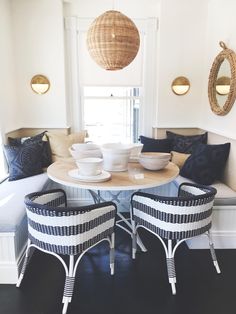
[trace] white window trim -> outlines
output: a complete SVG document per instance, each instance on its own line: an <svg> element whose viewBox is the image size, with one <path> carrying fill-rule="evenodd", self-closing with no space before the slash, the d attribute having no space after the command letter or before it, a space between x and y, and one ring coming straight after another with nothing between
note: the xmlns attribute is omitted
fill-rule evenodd
<svg viewBox="0 0 236 314"><path fill-rule="evenodd" d="M79 66L78 43L78 38L81 32L86 32L88 29L93 19L89 18L65 17L65 39L67 78L67 121L73 131L83 130L83 105L82 100L83 98L82 91L79 80ZM152 126L156 125L157 117L157 92L156 94L157 86L157 38L158 22L156 18L149 18L145 19L133 19L140 32L145 33L145 48L143 72L143 96L140 116L142 117L140 123L140 134L148 136L152 136Z"/></svg>
<svg viewBox="0 0 236 314"><path fill-rule="evenodd" d="M111 96L113 97L109 96L83 96L81 101L83 110L84 108L84 101L87 99L99 99L110 100L108 99L117 100L117 99L124 100L139 100L140 102L140 109L142 104L143 99L142 94L142 88L138 86L140 94L139 96ZM140 126L141 117L139 112L139 118L138 125ZM137 88L137 86L133 86L131 87ZM126 85L125 88L127 88ZM118 86L121 87L123 86ZM139 128L140 130L140 127ZM89 131L88 132L89 134Z"/></svg>

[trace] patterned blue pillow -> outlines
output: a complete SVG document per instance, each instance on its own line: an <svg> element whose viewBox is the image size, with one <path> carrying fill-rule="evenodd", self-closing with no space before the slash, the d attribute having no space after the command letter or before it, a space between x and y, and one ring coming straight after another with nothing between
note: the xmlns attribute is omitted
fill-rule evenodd
<svg viewBox="0 0 236 314"><path fill-rule="evenodd" d="M8 163L9 171L9 181L12 181L39 174L42 173L42 164L41 159L42 143L32 143L28 145L12 146L8 145L4 145L4 152Z"/></svg>
<svg viewBox="0 0 236 314"><path fill-rule="evenodd" d="M41 150L40 154L42 163L42 167L48 167L52 162L52 157L50 145L48 140L46 141L44 141L42 140L44 136L47 131L45 131L37 135L30 137L17 138L13 138L9 137L8 140L10 145L17 146L22 145L26 145L34 143L39 143L42 149Z"/></svg>
<svg viewBox="0 0 236 314"><path fill-rule="evenodd" d="M186 153L190 154L193 152L195 147L200 143L206 144L207 142L207 132L203 134L197 135L188 136L184 135L177 134L169 131L166 131L167 138L173 141L173 143L172 150L175 151L182 153Z"/></svg>
<svg viewBox="0 0 236 314"><path fill-rule="evenodd" d="M142 152L165 152L169 153L171 151L172 145L172 140L168 139L157 139L146 137L141 135L140 138L140 140L143 145Z"/></svg>
<svg viewBox="0 0 236 314"><path fill-rule="evenodd" d="M197 183L207 185L211 185L216 179L221 179L229 153L230 147L230 143L226 143L224 144L216 145L212 145L200 144L196 147L193 153L188 157L180 171L180 175L187 178L191 179Z"/></svg>

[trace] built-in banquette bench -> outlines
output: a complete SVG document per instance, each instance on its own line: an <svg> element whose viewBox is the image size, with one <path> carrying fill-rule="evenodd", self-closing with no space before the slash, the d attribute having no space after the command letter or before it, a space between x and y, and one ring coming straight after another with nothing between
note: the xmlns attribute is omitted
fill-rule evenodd
<svg viewBox="0 0 236 314"><path fill-rule="evenodd" d="M46 173L10 182L6 181L0 185L0 283L16 283L26 245L27 237L27 228L24 204L24 196L29 193L53 187L52 182L49 181ZM213 226L212 231L216 248L236 248L236 175L236 141L223 136L208 132L208 144L214 144L231 143L230 153L222 181L212 185L218 190L213 213ZM176 193L178 185L184 181L188 181L188 179L179 176L175 181L160 188L157 193L172 195ZM25 128L6 134L6 138L11 137L15 138L17 137L32 136L41 133L44 129L25 129ZM178 134L187 135L202 134L204 130L193 128L177 128L169 128L167 129ZM206 248L207 244L204 239L199 238L188 242L190 248ZM166 129L162 128L153 128L153 138L166 138ZM61 132L65 134L70 134L70 129L49 129L49 131L56 132ZM75 191L66 191L74 197ZM81 197L76 190L76 198Z"/></svg>
<svg viewBox="0 0 236 314"><path fill-rule="evenodd" d="M24 196L32 192L48 189L50 184L46 171L44 173L32 176L22 179L14 181L5 181L0 184L0 283L16 283L24 254L27 241L27 221L24 203ZM33 136L42 132L46 129L34 129L25 128L13 131L6 134L6 142L7 142L8 137L17 138ZM66 128L64 129L47 129L48 131L56 133L69 134L70 128Z"/></svg>
<svg viewBox="0 0 236 314"><path fill-rule="evenodd" d="M212 234L214 242L216 248L236 248L236 174L236 140L223 136L217 134L212 132L208 132L208 144L221 144L230 142L230 151L228 160L223 175L222 180L212 184L217 190L213 211L213 217ZM201 134L207 131L201 129L195 128L153 128L153 137L161 139L166 137L166 130L183 135L190 135ZM178 176L168 187L168 194L176 194L179 184L190 180L180 176ZM207 248L207 242L204 236L193 240L189 240L188 244L190 248Z"/></svg>

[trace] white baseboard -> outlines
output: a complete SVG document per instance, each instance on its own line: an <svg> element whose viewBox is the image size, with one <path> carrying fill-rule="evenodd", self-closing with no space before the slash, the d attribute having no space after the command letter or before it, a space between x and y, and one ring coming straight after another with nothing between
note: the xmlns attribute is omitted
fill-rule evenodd
<svg viewBox="0 0 236 314"><path fill-rule="evenodd" d="M236 249L236 231L211 231L212 238L214 245L215 249ZM208 239L206 235L202 235L194 238L186 241L187 244L190 249L209 249L209 244Z"/></svg>
<svg viewBox="0 0 236 314"><path fill-rule="evenodd" d="M17 281L19 272L20 272L25 251L26 245L25 239L19 239L19 237L16 237L15 233L0 233L0 284L15 284ZM19 247L18 243L21 243L21 247Z"/></svg>
<svg viewBox="0 0 236 314"><path fill-rule="evenodd" d="M25 254L27 243L26 243L22 249L21 253L16 261L10 261L4 262L0 261L0 284L16 284L18 280L19 275L23 265ZM31 249L29 253L29 260L30 260L35 250L36 249L32 248Z"/></svg>
<svg viewBox="0 0 236 314"><path fill-rule="evenodd" d="M0 284L16 284L18 276L18 268L16 264L16 263L11 262L7 262L5 263L1 262L0 265Z"/></svg>

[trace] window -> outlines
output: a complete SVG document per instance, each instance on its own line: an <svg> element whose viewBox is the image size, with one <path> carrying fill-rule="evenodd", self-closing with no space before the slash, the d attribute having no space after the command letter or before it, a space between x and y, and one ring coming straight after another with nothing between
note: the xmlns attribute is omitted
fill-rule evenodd
<svg viewBox="0 0 236 314"><path fill-rule="evenodd" d="M84 127L88 132L90 140L97 143L114 142L134 143L138 141L139 131L139 117L141 97L140 96L140 88L134 87L84 87Z"/></svg>

